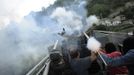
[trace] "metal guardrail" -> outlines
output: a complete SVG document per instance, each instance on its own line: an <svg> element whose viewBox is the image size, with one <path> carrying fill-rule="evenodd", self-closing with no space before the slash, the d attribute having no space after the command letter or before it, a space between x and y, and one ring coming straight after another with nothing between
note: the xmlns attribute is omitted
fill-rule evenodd
<svg viewBox="0 0 134 75"><path fill-rule="evenodd" d="M46 62L46 67L43 73L43 75L48 75L49 70L50 66L50 60L47 64Z"/></svg>
<svg viewBox="0 0 134 75"><path fill-rule="evenodd" d="M36 66L29 71L26 75L47 75L49 70L50 59L49 58L49 54L43 58ZM58 43L58 40L57 40L54 45L53 50L57 50L56 49Z"/></svg>
<svg viewBox="0 0 134 75"><path fill-rule="evenodd" d="M46 63L49 59L49 55L45 56L37 65L34 65L36 66L32 68L26 75L39 75L40 72L46 67Z"/></svg>

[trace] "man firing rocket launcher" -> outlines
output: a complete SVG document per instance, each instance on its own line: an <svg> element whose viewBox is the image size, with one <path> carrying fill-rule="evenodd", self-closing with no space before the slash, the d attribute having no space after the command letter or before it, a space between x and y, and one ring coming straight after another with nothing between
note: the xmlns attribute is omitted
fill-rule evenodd
<svg viewBox="0 0 134 75"><path fill-rule="evenodd" d="M89 37L85 32L83 32L86 37L88 40L87 44L87 48L92 51L98 53L98 54L104 63L106 67L107 65L107 64L99 52L101 45L102 44L93 37Z"/></svg>

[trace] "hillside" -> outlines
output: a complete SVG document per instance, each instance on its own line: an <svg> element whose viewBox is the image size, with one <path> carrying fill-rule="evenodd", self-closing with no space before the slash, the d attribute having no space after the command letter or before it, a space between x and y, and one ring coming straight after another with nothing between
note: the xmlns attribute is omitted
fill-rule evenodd
<svg viewBox="0 0 134 75"><path fill-rule="evenodd" d="M103 30L111 31L122 32L122 31L124 32L128 32L134 30L134 13L133 15L134 11L134 0L90 0L92 1L87 0L88 3L87 4L86 8L88 12L87 16L92 15L96 15L99 19L100 17L100 24L98 25L94 25L93 29L94 27L94 29Z"/></svg>

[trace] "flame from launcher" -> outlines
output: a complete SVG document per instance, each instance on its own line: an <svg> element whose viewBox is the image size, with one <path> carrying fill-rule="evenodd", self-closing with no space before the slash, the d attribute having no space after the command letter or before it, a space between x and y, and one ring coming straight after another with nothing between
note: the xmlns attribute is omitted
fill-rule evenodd
<svg viewBox="0 0 134 75"><path fill-rule="evenodd" d="M87 48L92 51L97 52L100 57L104 63L106 67L107 65L107 63L106 62L99 52L100 46L101 48L101 43L94 38L95 37L90 37L84 32L83 32L87 39L88 39Z"/></svg>
<svg viewBox="0 0 134 75"><path fill-rule="evenodd" d="M99 48L100 50L101 45L102 44L93 37L91 37L88 39L87 48L90 50L96 52L98 52Z"/></svg>

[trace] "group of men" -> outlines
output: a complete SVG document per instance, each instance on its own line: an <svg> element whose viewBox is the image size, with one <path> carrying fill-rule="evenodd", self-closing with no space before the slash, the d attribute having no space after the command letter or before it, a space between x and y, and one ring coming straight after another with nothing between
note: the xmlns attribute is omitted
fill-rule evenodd
<svg viewBox="0 0 134 75"><path fill-rule="evenodd" d="M80 58L80 55L79 48L75 46L72 46L68 48L70 58L69 63L68 61L69 66L74 73L71 74L74 75L90 75L90 73L88 71L89 67L90 68L93 61L100 59L100 56L97 54L100 53L100 54L103 58L107 64L107 67L113 69L110 71L114 71L115 73L114 69L118 71L119 71L119 69L123 71L122 73L124 73L119 75L124 75L122 74L127 75L125 74L130 75L134 75L134 36L133 36L126 38L123 42L123 49L124 53L123 55L119 52L114 52L112 53L111 51L111 54L106 51L109 51L111 50L107 48L104 49L105 51L101 51L102 49L99 50L99 52L92 52L92 49L91 52L88 54L90 55L84 58ZM106 73L109 75L111 74ZM62 67L63 69L63 64ZM116 72L119 73L121 72ZM62 68L61 70L63 70ZM69 73L67 74L69 75ZM67 75L66 73L65 75ZM112 47L111 48L112 50ZM64 66L65 68L65 65ZM114 68L115 67L117 68Z"/></svg>

